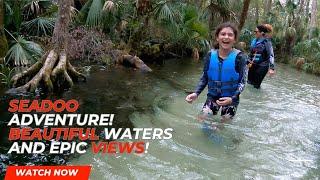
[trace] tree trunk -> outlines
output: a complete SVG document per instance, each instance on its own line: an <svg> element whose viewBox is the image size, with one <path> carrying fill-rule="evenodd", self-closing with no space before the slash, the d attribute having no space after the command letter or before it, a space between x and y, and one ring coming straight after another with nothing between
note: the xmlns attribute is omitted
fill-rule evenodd
<svg viewBox="0 0 320 180"><path fill-rule="evenodd" d="M4 58L8 50L8 45L4 30L4 13L5 15L4 8L4 0L0 0L0 51L1 49L0 56L0 63L3 62L3 58Z"/></svg>
<svg viewBox="0 0 320 180"><path fill-rule="evenodd" d="M240 32L244 24L247 17L247 15L250 3L250 0L244 0L243 6L241 14L239 26L238 27L238 28Z"/></svg>
<svg viewBox="0 0 320 180"><path fill-rule="evenodd" d="M59 8L57 21L54 28L53 34L53 38L52 38L54 46L54 49L58 50L62 49L66 49L67 47L68 42L69 38L68 27L71 17L70 18L70 13L71 9L70 8L72 4L72 1L68 0L59 0Z"/></svg>
<svg viewBox="0 0 320 180"><path fill-rule="evenodd" d="M255 1L255 22L257 26L259 23L259 1Z"/></svg>
<svg viewBox="0 0 320 180"><path fill-rule="evenodd" d="M310 0L307 0L305 12L305 15L306 19L305 20L307 25L309 21L309 10Z"/></svg>
<svg viewBox="0 0 320 180"><path fill-rule="evenodd" d="M299 42L302 40L304 33L305 30L304 29L302 25L303 21L305 5L305 0L300 0L299 5L299 9L296 17L294 21L293 22L293 26L296 30L297 34L296 41Z"/></svg>
<svg viewBox="0 0 320 180"><path fill-rule="evenodd" d="M317 29L317 0L312 0L311 9L311 13L310 26L309 35L309 39L313 38L315 35L316 37L315 32Z"/></svg>
<svg viewBox="0 0 320 180"><path fill-rule="evenodd" d="M7 93L11 93L13 94L18 93L33 92L40 86L44 87L48 92L52 92L53 90L64 89L73 85L73 81L81 77L85 80L86 78L85 76L77 72L72 66L68 60L66 52L69 36L68 30L68 26L70 21L70 13L72 1L68 0L59 0L58 3L59 8L57 21L54 28L53 39L52 37L53 48L50 52L45 54L42 59L32 66L27 70L21 73L17 74L12 78L13 88L8 90ZM16 88L15 87L24 83L28 79L32 79L28 81L28 82L21 86Z"/></svg>
<svg viewBox="0 0 320 180"><path fill-rule="evenodd" d="M272 0L263 0L265 1L264 4L265 4L264 11L264 17L266 18L270 12L271 10Z"/></svg>
<svg viewBox="0 0 320 180"><path fill-rule="evenodd" d="M266 10L267 15L269 15L267 14L271 12L272 0L267 0L267 10L266 8L267 12Z"/></svg>
<svg viewBox="0 0 320 180"><path fill-rule="evenodd" d="M301 0L299 6L300 4L299 10L298 12L300 13L297 13L301 15L303 12L304 6L304 2L306 1L302 0Z"/></svg>

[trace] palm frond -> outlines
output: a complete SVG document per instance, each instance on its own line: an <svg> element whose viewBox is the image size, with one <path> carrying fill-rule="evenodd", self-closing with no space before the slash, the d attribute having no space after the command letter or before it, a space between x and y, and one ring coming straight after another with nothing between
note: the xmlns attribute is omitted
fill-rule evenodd
<svg viewBox="0 0 320 180"><path fill-rule="evenodd" d="M23 9L25 9L25 11L26 11L28 15L35 14L33 15L38 15L40 13L40 9L39 0L33 0L31 1L24 6Z"/></svg>
<svg viewBox="0 0 320 180"><path fill-rule="evenodd" d="M12 6L12 10L13 10L11 18L8 18L11 20L10 24L14 26L11 27L15 27L15 31L17 31L17 33L20 29L23 19L21 8L22 4L17 3L19 2L13 1L12 4L13 2Z"/></svg>
<svg viewBox="0 0 320 180"><path fill-rule="evenodd" d="M0 83L6 86L6 87L10 87L11 80L14 74L15 70L14 68L10 68L9 66L5 66L4 64L0 64Z"/></svg>
<svg viewBox="0 0 320 180"><path fill-rule="evenodd" d="M182 18L176 24L178 25L174 26L171 26L169 31L170 41L173 39L173 42L182 46L183 47L192 49L196 47L197 48L201 50L202 52L207 50L208 48L208 44L209 44L206 38L208 38L209 27L205 24L207 23L201 21L201 19L199 11L195 6L190 5L186 5L184 6L180 6L179 9Z"/></svg>
<svg viewBox="0 0 320 180"><path fill-rule="evenodd" d="M88 13L86 21L86 24L90 26L97 26L100 24L101 16L102 18L101 11L103 9L103 5L104 5L101 0L93 0L89 10Z"/></svg>
<svg viewBox="0 0 320 180"><path fill-rule="evenodd" d="M210 14L210 18L220 21L226 21L230 20L230 18L235 16L235 13L230 10L230 4L228 0L216 0L216 2L212 1L208 7L206 9L208 10Z"/></svg>
<svg viewBox="0 0 320 180"><path fill-rule="evenodd" d="M92 0L88 0L83 6L80 10L79 13L80 14L87 16L89 10L92 3Z"/></svg>
<svg viewBox="0 0 320 180"><path fill-rule="evenodd" d="M157 6L155 10L155 15L156 19L167 21L173 23L174 23L174 11L173 7L169 6L169 4L168 3L164 1L160 1L157 5Z"/></svg>
<svg viewBox="0 0 320 180"><path fill-rule="evenodd" d="M28 30L31 35L42 36L42 35L47 36L52 34L54 28L55 22L55 18L42 17L38 17L36 18L31 20L23 23L23 27L24 27Z"/></svg>
<svg viewBox="0 0 320 180"><path fill-rule="evenodd" d="M4 1L5 10L6 14L11 15L13 14L13 11L10 5L7 1Z"/></svg>
<svg viewBox="0 0 320 180"><path fill-rule="evenodd" d="M53 17L57 17L58 9L58 5L56 4L51 4L51 5L47 7L45 13L41 16Z"/></svg>
<svg viewBox="0 0 320 180"><path fill-rule="evenodd" d="M197 19L198 17L197 9L195 7L191 6L187 6L183 9L184 13L183 16L183 21L185 22L189 21L193 19Z"/></svg>
<svg viewBox="0 0 320 180"><path fill-rule="evenodd" d="M110 12L114 10L115 6L115 5L113 1L106 1L103 7L103 11L108 12Z"/></svg>
<svg viewBox="0 0 320 180"><path fill-rule="evenodd" d="M19 36L17 40L11 47L7 53L6 58L7 62L5 63L9 63L10 61L14 61L14 65L18 66L31 64L32 63L36 62L38 58L40 58L43 53L43 50L40 45L32 41L28 41L23 38L24 37Z"/></svg>
<svg viewBox="0 0 320 180"><path fill-rule="evenodd" d="M209 30L209 27L205 24L201 22L194 22L191 27L191 29L199 34L199 36L201 36L203 38L207 38Z"/></svg>
<svg viewBox="0 0 320 180"><path fill-rule="evenodd" d="M208 40L206 39L201 39L203 40L199 40L198 45L199 43L200 51L204 53L208 51L210 48L210 44Z"/></svg>
<svg viewBox="0 0 320 180"><path fill-rule="evenodd" d="M74 19L75 20L79 12L75 7L70 6L70 16L73 22Z"/></svg>
<svg viewBox="0 0 320 180"><path fill-rule="evenodd" d="M200 19L197 8L193 6L185 6L183 9L183 29L186 29L189 35L189 38L195 39L194 38L200 39L201 38L206 38L208 35L209 29L206 25L206 24L200 21Z"/></svg>
<svg viewBox="0 0 320 180"><path fill-rule="evenodd" d="M23 9L27 16L37 16L41 14L52 5L53 5L53 2L50 0L29 0L31 1L26 1L28 2L24 5Z"/></svg>

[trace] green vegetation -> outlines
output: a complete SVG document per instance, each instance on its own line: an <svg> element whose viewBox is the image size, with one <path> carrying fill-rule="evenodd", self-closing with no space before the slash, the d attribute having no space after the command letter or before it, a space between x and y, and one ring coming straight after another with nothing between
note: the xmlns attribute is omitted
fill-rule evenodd
<svg viewBox="0 0 320 180"><path fill-rule="evenodd" d="M320 40L319 31L319 24L316 20L319 16L318 7L320 3L316 4L314 0L306 1L296 1L290 0L285 3L281 3L281 1L270 1L271 5L270 7L262 6L262 4L257 4L255 10L258 11L258 22L273 24L273 42L276 58L276 62L288 63L298 68L310 73L314 73L319 75L320 69L319 62L319 44ZM248 22L254 22L253 19L257 18L256 14L252 16L247 19L249 27L254 28L254 24ZM260 11L264 11L262 18ZM304 58L304 61L300 60ZM260 5L261 7L257 9Z"/></svg>
<svg viewBox="0 0 320 180"><path fill-rule="evenodd" d="M32 64L36 62L41 56L43 53L43 51L40 45L32 41L28 41L26 40L21 36L19 36L18 39L15 39L15 41L16 42L12 43L11 47L7 53L6 60L6 64L10 63L10 61L14 61L14 65L18 66Z"/></svg>
<svg viewBox="0 0 320 180"><path fill-rule="evenodd" d="M217 24L226 21L231 21L240 26L241 30L239 41L245 42L247 46L253 37L252 32L256 25L267 23L273 25L273 41L276 58L276 62L290 63L310 73L320 74L320 56L319 52L320 34L318 18L319 14L317 0L302 0L298 1L290 0L284 2L277 0L260 0L254 1L244 0L240 1L230 0L212 0L208 1L198 0L165 0L161 1L155 0L75 0L70 10L71 23L68 28L71 35L70 51L67 55L73 59L83 59L93 62L99 61L103 64L112 64L112 58L109 52L115 49L119 49L127 53L148 59L154 60L158 58L191 56L196 57L207 52L213 42L213 32ZM48 39L52 37L59 8L56 1L50 0L0 0L0 46L2 50L0 59L2 64L1 72L5 75L3 66L11 69L15 66L28 66L36 62L53 46ZM81 34L86 35L85 39L77 36Z"/></svg>
<svg viewBox="0 0 320 180"><path fill-rule="evenodd" d="M302 67L302 69L306 71L307 72L313 73L319 75L320 75L320 39L318 38L313 38L315 39L308 40L301 42L297 43L293 49L295 58L296 57L304 57L305 59L305 61ZM294 59L293 63L295 64L298 62Z"/></svg>
<svg viewBox="0 0 320 180"><path fill-rule="evenodd" d="M10 83L12 76L13 78L14 69L11 69L10 67L3 65L5 64L0 64L0 78L1 84L5 86L6 87L10 87L11 83Z"/></svg>

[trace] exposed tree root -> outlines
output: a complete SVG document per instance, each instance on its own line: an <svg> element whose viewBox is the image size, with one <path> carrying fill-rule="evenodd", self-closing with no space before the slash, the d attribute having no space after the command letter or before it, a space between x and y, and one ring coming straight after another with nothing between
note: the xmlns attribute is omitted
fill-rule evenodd
<svg viewBox="0 0 320 180"><path fill-rule="evenodd" d="M44 58L33 65L25 71L14 76L12 79L13 88L9 89L6 93L12 94L16 94L30 92L34 92L39 86L44 87L46 91L51 92L56 89L57 90L68 88L73 86L73 82L78 81L80 77L84 81L86 81L86 76L76 71L69 61L68 62L66 51L63 49L58 52L54 49L42 57ZM150 72L152 71L141 59L136 56L129 55L122 52L116 50L115 63L136 68L146 72Z"/></svg>
<svg viewBox="0 0 320 180"><path fill-rule="evenodd" d="M76 81L77 80L79 79L77 78L82 78L84 82L85 80L86 82L86 76L81 73L80 73L77 71L75 69L68 60L67 63L67 71L72 78L73 79Z"/></svg>
<svg viewBox="0 0 320 180"><path fill-rule="evenodd" d="M71 87L73 86L73 82L70 76L68 75L67 70L67 56L65 52L66 51L62 51L60 54L59 61L57 65L53 70L51 74L52 80L55 81L57 80L57 76L60 75L64 76L64 80L66 80L70 88Z"/></svg>
<svg viewBox="0 0 320 180"><path fill-rule="evenodd" d="M13 82L14 88L9 89L6 93L15 94L19 93L34 92L41 84L45 87L48 92L52 92L55 89L66 88L64 87L60 87L60 85L65 83L58 83L58 81L66 82L68 84L65 86L69 87L73 86L73 81L73 77L75 81L81 76L85 81L85 76L75 70L67 59L67 55L63 49L59 54L54 50L51 50L43 63L41 60L32 66L27 70L21 73L14 76L12 80ZM33 76L32 79L22 86L16 87L17 83L22 81L29 76ZM72 75L72 79L69 75L68 72Z"/></svg>
<svg viewBox="0 0 320 180"><path fill-rule="evenodd" d="M38 87L42 87L49 92L51 92L56 89L56 90L63 89L66 87L71 87L73 84L73 80L77 80L81 76L85 81L85 76L75 70L69 62L67 58L67 55L65 50L68 46L68 28L71 17L70 16L70 11L73 1L67 0L58 0L58 18L55 24L52 40L53 48L49 53L44 55L42 60L38 62L32 66L27 70L21 73L14 76L12 80L13 84L13 88L9 89L6 93L14 94L30 92L34 92ZM24 83L24 85L18 86ZM33 78L30 80L28 79Z"/></svg>
<svg viewBox="0 0 320 180"><path fill-rule="evenodd" d="M34 64L26 70L20 73L19 73L12 77L11 81L12 87L16 87L25 82L21 82L21 80L26 80L30 78L36 74L37 74L39 70L40 70L43 65L43 63L48 55L49 52L47 52L43 57L43 58Z"/></svg>

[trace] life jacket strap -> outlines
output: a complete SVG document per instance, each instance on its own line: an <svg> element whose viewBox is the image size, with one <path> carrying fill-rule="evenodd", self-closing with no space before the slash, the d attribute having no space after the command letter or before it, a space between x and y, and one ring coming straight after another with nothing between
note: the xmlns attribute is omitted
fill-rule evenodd
<svg viewBox="0 0 320 180"><path fill-rule="evenodd" d="M235 92L237 89L237 87L231 88L226 88L220 89L222 88L210 87L212 88L209 87L208 86L209 90L214 91L219 94L226 93Z"/></svg>
<svg viewBox="0 0 320 180"><path fill-rule="evenodd" d="M233 85L239 82L236 80L230 80L232 81L227 81L223 82L219 81L209 81L209 84L212 86L216 86L221 87L222 86Z"/></svg>

